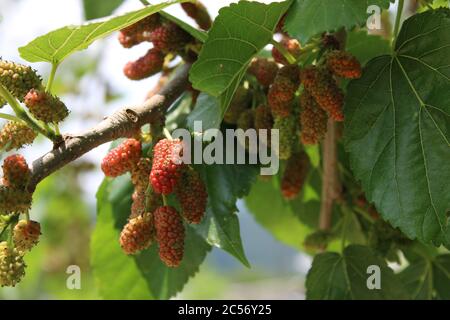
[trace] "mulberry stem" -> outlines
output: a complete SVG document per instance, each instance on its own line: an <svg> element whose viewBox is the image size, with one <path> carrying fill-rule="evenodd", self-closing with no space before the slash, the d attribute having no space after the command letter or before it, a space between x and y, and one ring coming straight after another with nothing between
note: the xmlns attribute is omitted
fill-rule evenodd
<svg viewBox="0 0 450 320"><path fill-rule="evenodd" d="M165 137L169 140L173 140L173 138L167 128L164 128L163 131Z"/></svg>
<svg viewBox="0 0 450 320"><path fill-rule="evenodd" d="M58 68L58 64L54 63L53 62L50 74L47 82L46 89L47 92L51 93L52 87L54 80L57 68Z"/></svg>
<svg viewBox="0 0 450 320"><path fill-rule="evenodd" d="M289 64L295 64L296 62L296 58L282 45L278 42L273 39L269 42L285 57Z"/></svg>
<svg viewBox="0 0 450 320"><path fill-rule="evenodd" d="M399 0L398 6L397 8L397 12L395 24L393 36L394 41L393 42L395 46L395 44L400 27L402 14L404 6L404 0ZM395 47L394 45L393 48Z"/></svg>
<svg viewBox="0 0 450 320"><path fill-rule="evenodd" d="M2 113L0 113L0 118L13 121L22 123L26 124L26 122L19 118L13 115Z"/></svg>

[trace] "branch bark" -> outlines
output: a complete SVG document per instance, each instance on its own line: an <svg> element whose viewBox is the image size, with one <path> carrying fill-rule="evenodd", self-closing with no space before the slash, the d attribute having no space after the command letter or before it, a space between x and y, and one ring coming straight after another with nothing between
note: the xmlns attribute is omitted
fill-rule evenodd
<svg viewBox="0 0 450 320"><path fill-rule="evenodd" d="M106 118L96 126L78 135L65 135L63 141L54 147L54 149L33 162L31 168L31 178L28 187L29 191L34 191L38 183L57 170L80 157L91 150L103 144L119 138L131 136L141 127L146 124L158 119L183 92L188 87L188 73L190 68L190 64L185 64L178 69L172 79L156 94L147 100L142 104L134 107L124 108L118 111Z"/></svg>

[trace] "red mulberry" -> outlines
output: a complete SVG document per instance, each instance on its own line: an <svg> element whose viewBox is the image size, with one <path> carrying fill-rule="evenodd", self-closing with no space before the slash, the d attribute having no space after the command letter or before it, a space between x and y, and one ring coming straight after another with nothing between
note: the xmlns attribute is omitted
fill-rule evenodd
<svg viewBox="0 0 450 320"><path fill-rule="evenodd" d="M139 140L133 139L127 139L122 143L118 146L110 151L105 157L102 162L101 167L105 175L111 177L116 177L121 175L131 170L136 165L139 160L141 156L141 144Z"/></svg>
<svg viewBox="0 0 450 320"><path fill-rule="evenodd" d="M30 170L27 163L25 159L22 155L11 155L5 158L2 168L3 168L3 173L4 185L15 188L24 189L28 182L31 174Z"/></svg>
<svg viewBox="0 0 450 320"><path fill-rule="evenodd" d="M360 62L351 54L347 52L335 50L330 52L326 56L326 63L329 70L334 74L339 77L350 79L355 79L360 78L362 73L361 66Z"/></svg>
<svg viewBox="0 0 450 320"><path fill-rule="evenodd" d="M66 106L59 98L52 95L44 91L33 89L31 89L25 97L24 102L27 107L35 118L42 121L46 123L58 123L65 119L68 116L69 112Z"/></svg>
<svg viewBox="0 0 450 320"><path fill-rule="evenodd" d="M164 55L159 49L152 48L142 57L135 61L129 62L125 65L124 70L125 76L132 80L141 80L145 78L149 77L161 71L164 63Z"/></svg>
<svg viewBox="0 0 450 320"><path fill-rule="evenodd" d="M201 178L199 173L192 169L189 168L185 170L175 190L175 193L181 206L181 215L190 223L197 224L201 222L206 210L207 198L208 197L205 185Z"/></svg>
<svg viewBox="0 0 450 320"><path fill-rule="evenodd" d="M300 116L301 132L301 140L303 144L308 145L313 145L318 143L325 136L327 129L327 125L328 117L325 111L318 106L313 96L306 90L305 90L300 98L300 102L302 109Z"/></svg>
<svg viewBox="0 0 450 320"><path fill-rule="evenodd" d="M134 218L129 220L129 221L124 227L121 233L120 238L120 244L122 249L125 253L129 255L134 254L147 248L151 245L154 237L154 232L153 215L150 213L145 213Z"/></svg>
<svg viewBox="0 0 450 320"><path fill-rule="evenodd" d="M310 91L313 96L320 107L326 111L327 111L331 118L336 121L343 121L344 117L342 109L344 101L344 95L342 91L338 86L336 82L328 71L313 66L301 71L301 81L306 90Z"/></svg>
<svg viewBox="0 0 450 320"><path fill-rule="evenodd" d="M281 186L282 193L285 199L290 200L295 198L300 193L306 179L309 170L310 164L309 158L305 152L301 152L292 155L289 159L286 166L283 176Z"/></svg>
<svg viewBox="0 0 450 320"><path fill-rule="evenodd" d="M196 1L189 3L190 2L182 3L181 2L181 6L188 16L195 20L195 21L201 29L206 30L210 29L212 22L211 18L206 8L202 3L198 1Z"/></svg>
<svg viewBox="0 0 450 320"><path fill-rule="evenodd" d="M185 31L172 22L167 22L154 29L151 33L150 37L155 49L162 51L163 53L167 53L183 51L184 47L192 40L192 37Z"/></svg>
<svg viewBox="0 0 450 320"><path fill-rule="evenodd" d="M162 139L154 146L153 155L153 163L150 175L150 181L153 188L156 193L165 194L170 194L178 182L182 171L185 165L182 161L183 142L177 139L175 140Z"/></svg>
<svg viewBox="0 0 450 320"><path fill-rule="evenodd" d="M139 21L134 24L123 29L119 33L119 41L123 47L128 48L132 47L142 42L146 41L150 41L150 32L154 30L161 22L161 18L159 14L155 13Z"/></svg>
<svg viewBox="0 0 450 320"><path fill-rule="evenodd" d="M260 84L264 87L269 87L273 82L277 74L279 68L276 63L265 58L256 58L252 60L252 61L247 71L254 76Z"/></svg>
<svg viewBox="0 0 450 320"><path fill-rule="evenodd" d="M280 69L272 85L269 90L268 96L267 96L269 105L274 116L283 117L287 117L291 114L292 110L292 103L299 85L298 79L298 75L299 71L298 66L294 65L288 65L290 66L285 66Z"/></svg>
<svg viewBox="0 0 450 320"><path fill-rule="evenodd" d="M154 213L154 220L157 240L159 245L159 255L161 260L169 267L177 267L181 263L184 253L184 244L185 232L182 220L175 208L168 206L164 206L156 209Z"/></svg>

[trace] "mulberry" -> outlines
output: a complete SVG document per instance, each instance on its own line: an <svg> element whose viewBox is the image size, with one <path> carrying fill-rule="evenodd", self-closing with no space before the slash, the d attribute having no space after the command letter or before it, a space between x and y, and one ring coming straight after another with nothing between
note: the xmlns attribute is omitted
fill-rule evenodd
<svg viewBox="0 0 450 320"><path fill-rule="evenodd" d="M118 146L110 151L104 158L101 165L102 170L106 176L112 177L116 177L121 175L131 170L138 162L141 156L141 149L142 149L140 141L133 139L127 139L122 143Z"/></svg>
<svg viewBox="0 0 450 320"><path fill-rule="evenodd" d="M252 61L248 69L248 73L254 75L257 80L263 87L269 87L273 83L279 69L276 63L265 58L256 58L252 60Z"/></svg>
<svg viewBox="0 0 450 320"><path fill-rule="evenodd" d="M32 194L27 191L5 186L6 185L0 185L0 211L6 213L22 213L26 212L30 209L32 200Z"/></svg>
<svg viewBox="0 0 450 320"><path fill-rule="evenodd" d="M326 56L326 63L329 70L334 74L339 77L350 79L355 79L360 78L362 73L361 66L360 62L351 54L347 52L335 50L330 52Z"/></svg>
<svg viewBox="0 0 450 320"><path fill-rule="evenodd" d="M36 72L36 71L29 66L3 60L0 59L0 83L15 97L20 101L23 102L26 94L33 88L38 89L42 89L42 81L40 77Z"/></svg>
<svg viewBox="0 0 450 320"><path fill-rule="evenodd" d="M172 22L166 22L153 30L150 35L150 38L153 43L155 49L157 49L165 53L170 53L183 51L184 47L191 41L192 41L192 37L185 31Z"/></svg>
<svg viewBox="0 0 450 320"><path fill-rule="evenodd" d="M249 90L243 87L239 87L236 92L227 110L224 115L224 121L230 124L237 124L240 114L248 108L251 101L251 95Z"/></svg>
<svg viewBox="0 0 450 320"><path fill-rule="evenodd" d="M153 215L150 213L145 213L134 218L129 221L124 227L120 235L120 244L122 249L125 253L129 255L134 254L147 248L151 245L154 237L154 232Z"/></svg>
<svg viewBox="0 0 450 320"><path fill-rule="evenodd" d="M142 42L146 41L150 41L150 32L160 25L161 21L161 18L159 14L155 13L123 29L119 33L119 41L123 47L128 48L132 47Z"/></svg>
<svg viewBox="0 0 450 320"><path fill-rule="evenodd" d="M66 106L59 98L52 95L44 91L33 89L31 89L25 97L24 102L27 107L35 118L42 121L46 123L58 123L65 119L68 116L69 112Z"/></svg>
<svg viewBox="0 0 450 320"><path fill-rule="evenodd" d="M131 173L131 180L136 189L146 190L148 186L149 182L149 175L151 171L152 163L150 159L148 158L141 158L136 165L132 168Z"/></svg>
<svg viewBox="0 0 450 320"><path fill-rule="evenodd" d="M245 131L249 129L254 128L254 110L252 109L248 109L241 113L237 122L237 127Z"/></svg>
<svg viewBox="0 0 450 320"><path fill-rule="evenodd" d="M7 242L0 242L0 286L7 286L14 287L18 283L19 283L25 274L26 265L23 259L23 256L19 253L17 249L9 247Z"/></svg>
<svg viewBox="0 0 450 320"><path fill-rule="evenodd" d="M295 58L297 58L300 56L301 50L300 44L296 39L292 39L287 37L285 37L281 40L280 44ZM288 62L282 53L274 46L272 49L272 57L274 58L275 62L285 65L286 65L290 64Z"/></svg>
<svg viewBox="0 0 450 320"><path fill-rule="evenodd" d="M292 103L299 85L298 78L298 74L299 70L297 65L290 65L283 67L279 70L274 82L270 88L267 96L269 105L274 116L283 117L287 117L291 114L292 108Z"/></svg>
<svg viewBox="0 0 450 320"><path fill-rule="evenodd" d="M178 139L174 140L162 139L154 146L153 155L153 163L150 175L150 182L155 192L161 194L170 194L178 182L183 168L184 168L184 164L182 160L183 143Z"/></svg>
<svg viewBox="0 0 450 320"><path fill-rule="evenodd" d="M164 55L159 49L151 48L144 56L135 61L128 62L125 66L123 71L126 77L127 77L131 80L141 80L151 76L161 71L164 63Z"/></svg>
<svg viewBox="0 0 450 320"><path fill-rule="evenodd" d="M264 105L260 105L255 109L254 116L254 126L257 131L262 130L267 130L267 140L260 141L265 145L270 146L271 140L271 130L273 127L274 122L270 108Z"/></svg>
<svg viewBox="0 0 450 320"><path fill-rule="evenodd" d="M326 111L333 120L338 121L343 121L344 117L342 109L344 101L344 95L341 89L340 89L330 73L326 70L313 66L301 71L301 81L306 90L310 91L320 107Z"/></svg>
<svg viewBox="0 0 450 320"><path fill-rule="evenodd" d="M198 1L193 1L195 2L187 3L181 3L181 6L188 16L195 20L195 21L201 29L205 30L209 30L211 27L212 21L210 16L206 8L202 3Z"/></svg>
<svg viewBox="0 0 450 320"><path fill-rule="evenodd" d="M134 218L147 212L152 212L158 207L162 205L162 200L161 195L154 192L152 188L140 189L136 188L132 196L132 202L130 218ZM147 178L148 181L148 175Z"/></svg>
<svg viewBox="0 0 450 320"><path fill-rule="evenodd" d="M303 244L304 245L306 249L315 251L316 250L324 250L333 239L334 235L328 231L320 230L317 231L312 233L307 236L306 237Z"/></svg>
<svg viewBox="0 0 450 320"><path fill-rule="evenodd" d="M18 251L23 252L30 250L39 242L39 237L41 234L41 230L39 222L28 220L21 220L15 225L13 232L13 240L15 247Z"/></svg>
<svg viewBox="0 0 450 320"><path fill-rule="evenodd" d="M181 215L190 223L197 224L201 222L206 210L207 199L208 197L205 185L198 172L189 168L183 171L183 174L175 190L175 193L181 206Z"/></svg>
<svg viewBox="0 0 450 320"><path fill-rule="evenodd" d="M290 200L294 199L300 192L303 186L307 176L310 167L310 163L309 158L305 152L300 152L292 155L288 160L283 176L281 186L282 193L285 199Z"/></svg>
<svg viewBox="0 0 450 320"><path fill-rule="evenodd" d="M33 143L33 142L37 135L34 130L30 128L25 124L21 122L9 121L3 127L0 132L0 149L4 149L5 151L9 151L13 149L18 149L25 145Z"/></svg>
<svg viewBox="0 0 450 320"><path fill-rule="evenodd" d="M328 117L325 111L318 106L313 96L306 90L305 90L300 98L300 102L302 109L300 116L301 132L301 140L303 144L308 145L313 145L318 143L325 136L327 129L327 125Z"/></svg>
<svg viewBox="0 0 450 320"><path fill-rule="evenodd" d="M2 168L3 168L3 179L6 186L15 188L24 189L28 182L31 175L31 172L26 161L24 157L20 155L11 155L5 158Z"/></svg>
<svg viewBox="0 0 450 320"><path fill-rule="evenodd" d="M278 155L279 159L286 160L290 157L297 141L296 131L297 127L296 125L296 121L294 117L280 118L282 117L274 117L274 124L273 128L279 130L279 136Z"/></svg>
<svg viewBox="0 0 450 320"><path fill-rule="evenodd" d="M156 209L154 213L154 220L157 240L159 245L159 255L161 260L169 267L177 267L181 263L184 252L184 244L185 232L182 220L175 208L168 206L164 206Z"/></svg>

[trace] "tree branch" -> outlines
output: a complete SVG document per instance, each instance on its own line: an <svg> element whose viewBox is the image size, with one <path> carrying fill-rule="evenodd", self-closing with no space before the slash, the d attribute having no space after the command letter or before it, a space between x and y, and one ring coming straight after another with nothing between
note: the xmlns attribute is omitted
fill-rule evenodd
<svg viewBox="0 0 450 320"><path fill-rule="evenodd" d="M97 125L89 130L77 135L65 135L63 141L54 147L54 149L33 162L31 168L31 177L28 188L30 191L34 191L38 183L57 170L80 157L91 150L105 143L115 140L119 138L132 136L139 128L146 124L158 119L183 92L188 87L188 73L190 68L190 64L185 64L178 69L172 79L166 85L161 88L160 92L147 100L141 105L133 107L121 109L105 119Z"/></svg>

